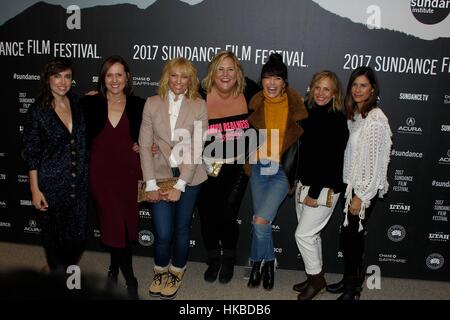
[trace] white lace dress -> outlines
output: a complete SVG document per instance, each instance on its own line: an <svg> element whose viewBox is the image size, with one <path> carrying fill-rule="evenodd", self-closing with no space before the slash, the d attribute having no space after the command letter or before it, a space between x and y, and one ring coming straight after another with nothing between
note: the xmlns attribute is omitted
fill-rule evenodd
<svg viewBox="0 0 450 320"><path fill-rule="evenodd" d="M392 134L387 118L380 108L374 108L368 113L367 117L363 119L360 113L356 113L354 121L348 119L349 138L344 156L343 182L347 184L347 188L345 194L346 201L344 211L346 214L344 226L348 225L348 208L351 202L353 191L362 201L361 209L359 213L359 231L363 230L361 220L365 218L365 209L370 206L371 200L378 194L381 199L388 190L387 169L390 157L392 142L391 138Z"/></svg>

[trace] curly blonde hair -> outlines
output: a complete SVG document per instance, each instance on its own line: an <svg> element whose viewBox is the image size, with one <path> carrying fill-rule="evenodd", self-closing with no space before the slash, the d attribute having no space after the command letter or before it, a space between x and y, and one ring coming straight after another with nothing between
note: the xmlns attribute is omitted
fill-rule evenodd
<svg viewBox="0 0 450 320"><path fill-rule="evenodd" d="M162 99L166 99L169 91L168 83L170 74L174 69L179 69L183 73L187 75L190 79L186 95L190 99L196 99L201 97L198 92L199 86L199 81L197 77L197 70L193 63L189 60L185 58L179 57L171 60L167 62L164 66L159 84L158 94Z"/></svg>

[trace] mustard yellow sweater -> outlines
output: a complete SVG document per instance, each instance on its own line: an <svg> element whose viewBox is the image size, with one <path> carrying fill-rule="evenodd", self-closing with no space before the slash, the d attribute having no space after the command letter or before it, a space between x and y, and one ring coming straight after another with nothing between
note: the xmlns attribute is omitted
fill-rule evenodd
<svg viewBox="0 0 450 320"><path fill-rule="evenodd" d="M286 127L288 114L288 102L287 95L285 92L283 95L273 98L268 97L264 93L264 105L265 125L265 129L267 129L267 138L262 145L258 153L258 159L266 159L277 162L280 162L280 154L282 149ZM272 130L278 130L278 135L277 132ZM271 138L273 133L273 139Z"/></svg>

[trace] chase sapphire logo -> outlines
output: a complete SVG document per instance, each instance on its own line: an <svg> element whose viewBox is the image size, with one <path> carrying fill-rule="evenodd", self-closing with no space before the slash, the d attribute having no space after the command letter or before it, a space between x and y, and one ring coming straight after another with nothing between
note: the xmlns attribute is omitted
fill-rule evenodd
<svg viewBox="0 0 450 320"><path fill-rule="evenodd" d="M424 24L431 25L436 24L442 21L449 15L450 9L450 1L446 0L411 0L410 4L410 8L413 15L418 21Z"/></svg>

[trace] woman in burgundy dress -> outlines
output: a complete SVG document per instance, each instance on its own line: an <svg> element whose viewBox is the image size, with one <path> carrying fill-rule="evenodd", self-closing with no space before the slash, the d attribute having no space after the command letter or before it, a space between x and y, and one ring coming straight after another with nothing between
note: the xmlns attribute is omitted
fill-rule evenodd
<svg viewBox="0 0 450 320"><path fill-rule="evenodd" d="M81 102L85 112L88 136L91 148L90 161L90 187L99 218L101 233L101 241L109 250L111 254L111 262L108 276L113 282L117 282L118 273L120 268L126 281L127 289L131 297L137 297L137 281L134 275L132 264L131 242L137 240L138 234L138 224L137 181L142 177L137 144L144 100L132 95L132 78L127 64L121 56L111 56L104 61L99 78L99 91L97 95L84 97Z"/></svg>

